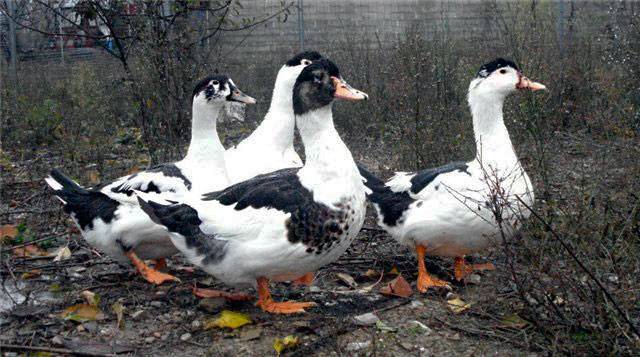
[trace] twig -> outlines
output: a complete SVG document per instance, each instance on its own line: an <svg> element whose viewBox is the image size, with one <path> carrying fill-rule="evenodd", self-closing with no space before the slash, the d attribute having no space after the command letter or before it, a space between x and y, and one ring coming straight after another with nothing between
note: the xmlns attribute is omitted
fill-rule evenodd
<svg viewBox="0 0 640 357"><path fill-rule="evenodd" d="M113 356L117 354L103 354L90 352L74 351L69 349L61 348L54 348L39 346L25 346L5 344L0 344L0 351L11 351L18 352L23 351L46 352L61 354L75 355L86 356Z"/></svg>
<svg viewBox="0 0 640 357"><path fill-rule="evenodd" d="M2 253L10 251L37 243L62 236L66 234L70 234L72 232L66 231L57 234L41 238L21 244L9 247L10 248L0 250L0 253Z"/></svg>
<svg viewBox="0 0 640 357"><path fill-rule="evenodd" d="M561 245L584 272L588 275L591 280L593 280L606 297L613 305L616 310L622 317L629 326L633 333L638 337L640 337L640 333L628 316L622 309L616 300L599 280L582 262L577 256L572 249L555 231L552 226L548 223L536 212L519 197L517 194L516 197L521 204L530 211L535 218L541 222L552 235Z"/></svg>

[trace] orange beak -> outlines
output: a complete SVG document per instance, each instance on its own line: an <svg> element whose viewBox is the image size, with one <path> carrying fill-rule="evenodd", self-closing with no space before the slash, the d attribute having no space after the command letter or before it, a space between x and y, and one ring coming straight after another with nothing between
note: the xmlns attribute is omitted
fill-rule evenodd
<svg viewBox="0 0 640 357"><path fill-rule="evenodd" d="M354 101L357 100L367 100L369 95L352 87L342 79L337 77L331 77L331 78L336 89L334 96L334 98Z"/></svg>
<svg viewBox="0 0 640 357"><path fill-rule="evenodd" d="M546 86L540 83L529 80L527 77L521 75L519 81L516 86L517 89L528 89L532 91L545 90Z"/></svg>

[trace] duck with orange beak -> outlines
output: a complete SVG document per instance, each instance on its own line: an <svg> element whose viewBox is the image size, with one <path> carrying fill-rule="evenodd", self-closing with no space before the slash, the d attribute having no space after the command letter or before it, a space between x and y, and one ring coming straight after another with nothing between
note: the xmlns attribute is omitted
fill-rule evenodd
<svg viewBox="0 0 640 357"><path fill-rule="evenodd" d="M533 187L516 154L503 119L503 104L508 95L519 90L539 91L547 87L523 76L514 62L499 58L482 66L469 86L468 101L473 117L473 125L477 150L475 159L467 162L455 162L439 167L416 172L398 172L386 184L361 166L361 171L368 187L372 192L368 197L373 203L378 213L378 224L399 242L415 249L418 261L417 289L424 293L430 288L450 287L448 283L430 275L426 269L424 259L427 254L455 258L454 271L456 280L462 280L473 271L495 269L491 263L473 265L465 262L464 255L483 251L501 238L503 233L509 237L530 213L520 200L530 207L534 201Z"/></svg>
<svg viewBox="0 0 640 357"><path fill-rule="evenodd" d="M277 302L272 299L269 288L269 281L290 281L306 275L336 260L350 245L360 230L364 221L366 204L365 187L352 155L334 127L331 104L337 99L352 101L367 100L366 94L351 87L342 79L338 67L330 60L322 59L307 66L298 77L294 85L292 102L296 123L305 148L306 162L302 168L285 169L261 175L233 185L221 191L205 194L201 198L174 204L141 200L141 206L155 222L166 228L173 243L191 262L227 284L234 286L255 286L258 292L258 306L265 311L273 313L297 313L316 304L312 302Z"/></svg>

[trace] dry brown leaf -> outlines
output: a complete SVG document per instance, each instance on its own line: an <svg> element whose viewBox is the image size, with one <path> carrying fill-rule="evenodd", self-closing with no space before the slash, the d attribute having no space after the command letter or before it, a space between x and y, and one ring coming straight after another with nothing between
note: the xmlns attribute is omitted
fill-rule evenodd
<svg viewBox="0 0 640 357"><path fill-rule="evenodd" d="M98 305L100 301L100 296L88 290L85 290L80 293L81 296L89 305L96 306Z"/></svg>
<svg viewBox="0 0 640 357"><path fill-rule="evenodd" d="M389 274L392 274L399 275L400 273L396 266L393 266L391 270L390 269Z"/></svg>
<svg viewBox="0 0 640 357"><path fill-rule="evenodd" d="M377 278L379 277L381 273L376 271L377 270L369 269L364 273L364 277L365 276L371 279Z"/></svg>
<svg viewBox="0 0 640 357"><path fill-rule="evenodd" d="M412 295L413 293L412 289L410 285L402 276L403 275L398 275L397 277L385 285L380 289L380 293L384 295L391 296L408 297Z"/></svg>
<svg viewBox="0 0 640 357"><path fill-rule="evenodd" d="M356 283L354 278L348 274L344 273L337 273L336 275L340 280L342 282L349 287L354 288L356 288L358 284Z"/></svg>
<svg viewBox="0 0 640 357"><path fill-rule="evenodd" d="M465 302L461 299L456 297L456 298L447 301L447 305L449 309L453 312L457 314L461 313L465 311L471 307L471 304Z"/></svg>
<svg viewBox="0 0 640 357"><path fill-rule="evenodd" d="M53 260L54 262L59 261L68 260L71 256L71 252L67 245L66 246L59 248L55 253L51 254L55 256Z"/></svg>
<svg viewBox="0 0 640 357"><path fill-rule="evenodd" d="M21 278L25 280L35 278L41 275L42 271L38 269L34 269L27 272L24 272L21 276Z"/></svg>
<svg viewBox="0 0 640 357"><path fill-rule="evenodd" d="M94 305L84 304L78 304L67 308L59 315L66 320L70 320L79 322L83 322L97 320L101 320L106 317L98 307Z"/></svg>
<svg viewBox="0 0 640 357"><path fill-rule="evenodd" d="M42 250L38 247L36 245L30 244L26 246L13 249L13 253L15 256L22 257L44 256L48 256L48 253Z"/></svg>
<svg viewBox="0 0 640 357"><path fill-rule="evenodd" d="M516 329L521 329L527 326L529 322L525 320L515 313L513 313L503 317L501 321L501 327L513 328Z"/></svg>
<svg viewBox="0 0 640 357"><path fill-rule="evenodd" d="M5 225L0 226L0 244L11 242L15 239L19 232L18 231L17 227L14 225L7 224Z"/></svg>

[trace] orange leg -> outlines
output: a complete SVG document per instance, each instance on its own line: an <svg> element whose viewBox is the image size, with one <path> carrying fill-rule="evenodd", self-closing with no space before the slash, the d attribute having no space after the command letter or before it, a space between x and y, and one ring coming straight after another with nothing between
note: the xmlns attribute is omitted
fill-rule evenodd
<svg viewBox="0 0 640 357"><path fill-rule="evenodd" d="M447 282L431 276L428 272L425 265L424 260L426 249L425 247L417 244L416 248L418 263L418 273L417 288L420 292L425 293L430 287L436 288L443 287L448 288L450 287Z"/></svg>
<svg viewBox="0 0 640 357"><path fill-rule="evenodd" d="M256 304L258 306L264 311L272 313L287 314L302 312L305 312L304 308L315 306L317 305L313 302L294 302L290 301L282 302L275 302L272 298L269 289L269 283L268 279L262 277L257 279L259 299Z"/></svg>
<svg viewBox="0 0 640 357"><path fill-rule="evenodd" d="M154 269L157 270L165 270L167 266L166 259L164 258L154 259Z"/></svg>
<svg viewBox="0 0 640 357"><path fill-rule="evenodd" d="M302 285L311 286L314 280L315 276L314 272L309 272L304 275L298 278L293 281L293 285Z"/></svg>
<svg viewBox="0 0 640 357"><path fill-rule="evenodd" d="M126 255L131 261L141 275L149 282L154 284L159 285L166 281L180 281L178 278L171 275L160 272L148 266L132 251L127 251Z"/></svg>
<svg viewBox="0 0 640 357"><path fill-rule="evenodd" d="M491 262L479 264L470 264L466 263L463 257L456 257L454 265L454 272L456 280L461 281L474 271L495 270L495 266Z"/></svg>
<svg viewBox="0 0 640 357"><path fill-rule="evenodd" d="M248 301L253 300L253 296L243 293L232 293L224 291L219 290L196 288L195 286L193 289L193 294L198 297L203 298L207 298L222 297L230 301Z"/></svg>

